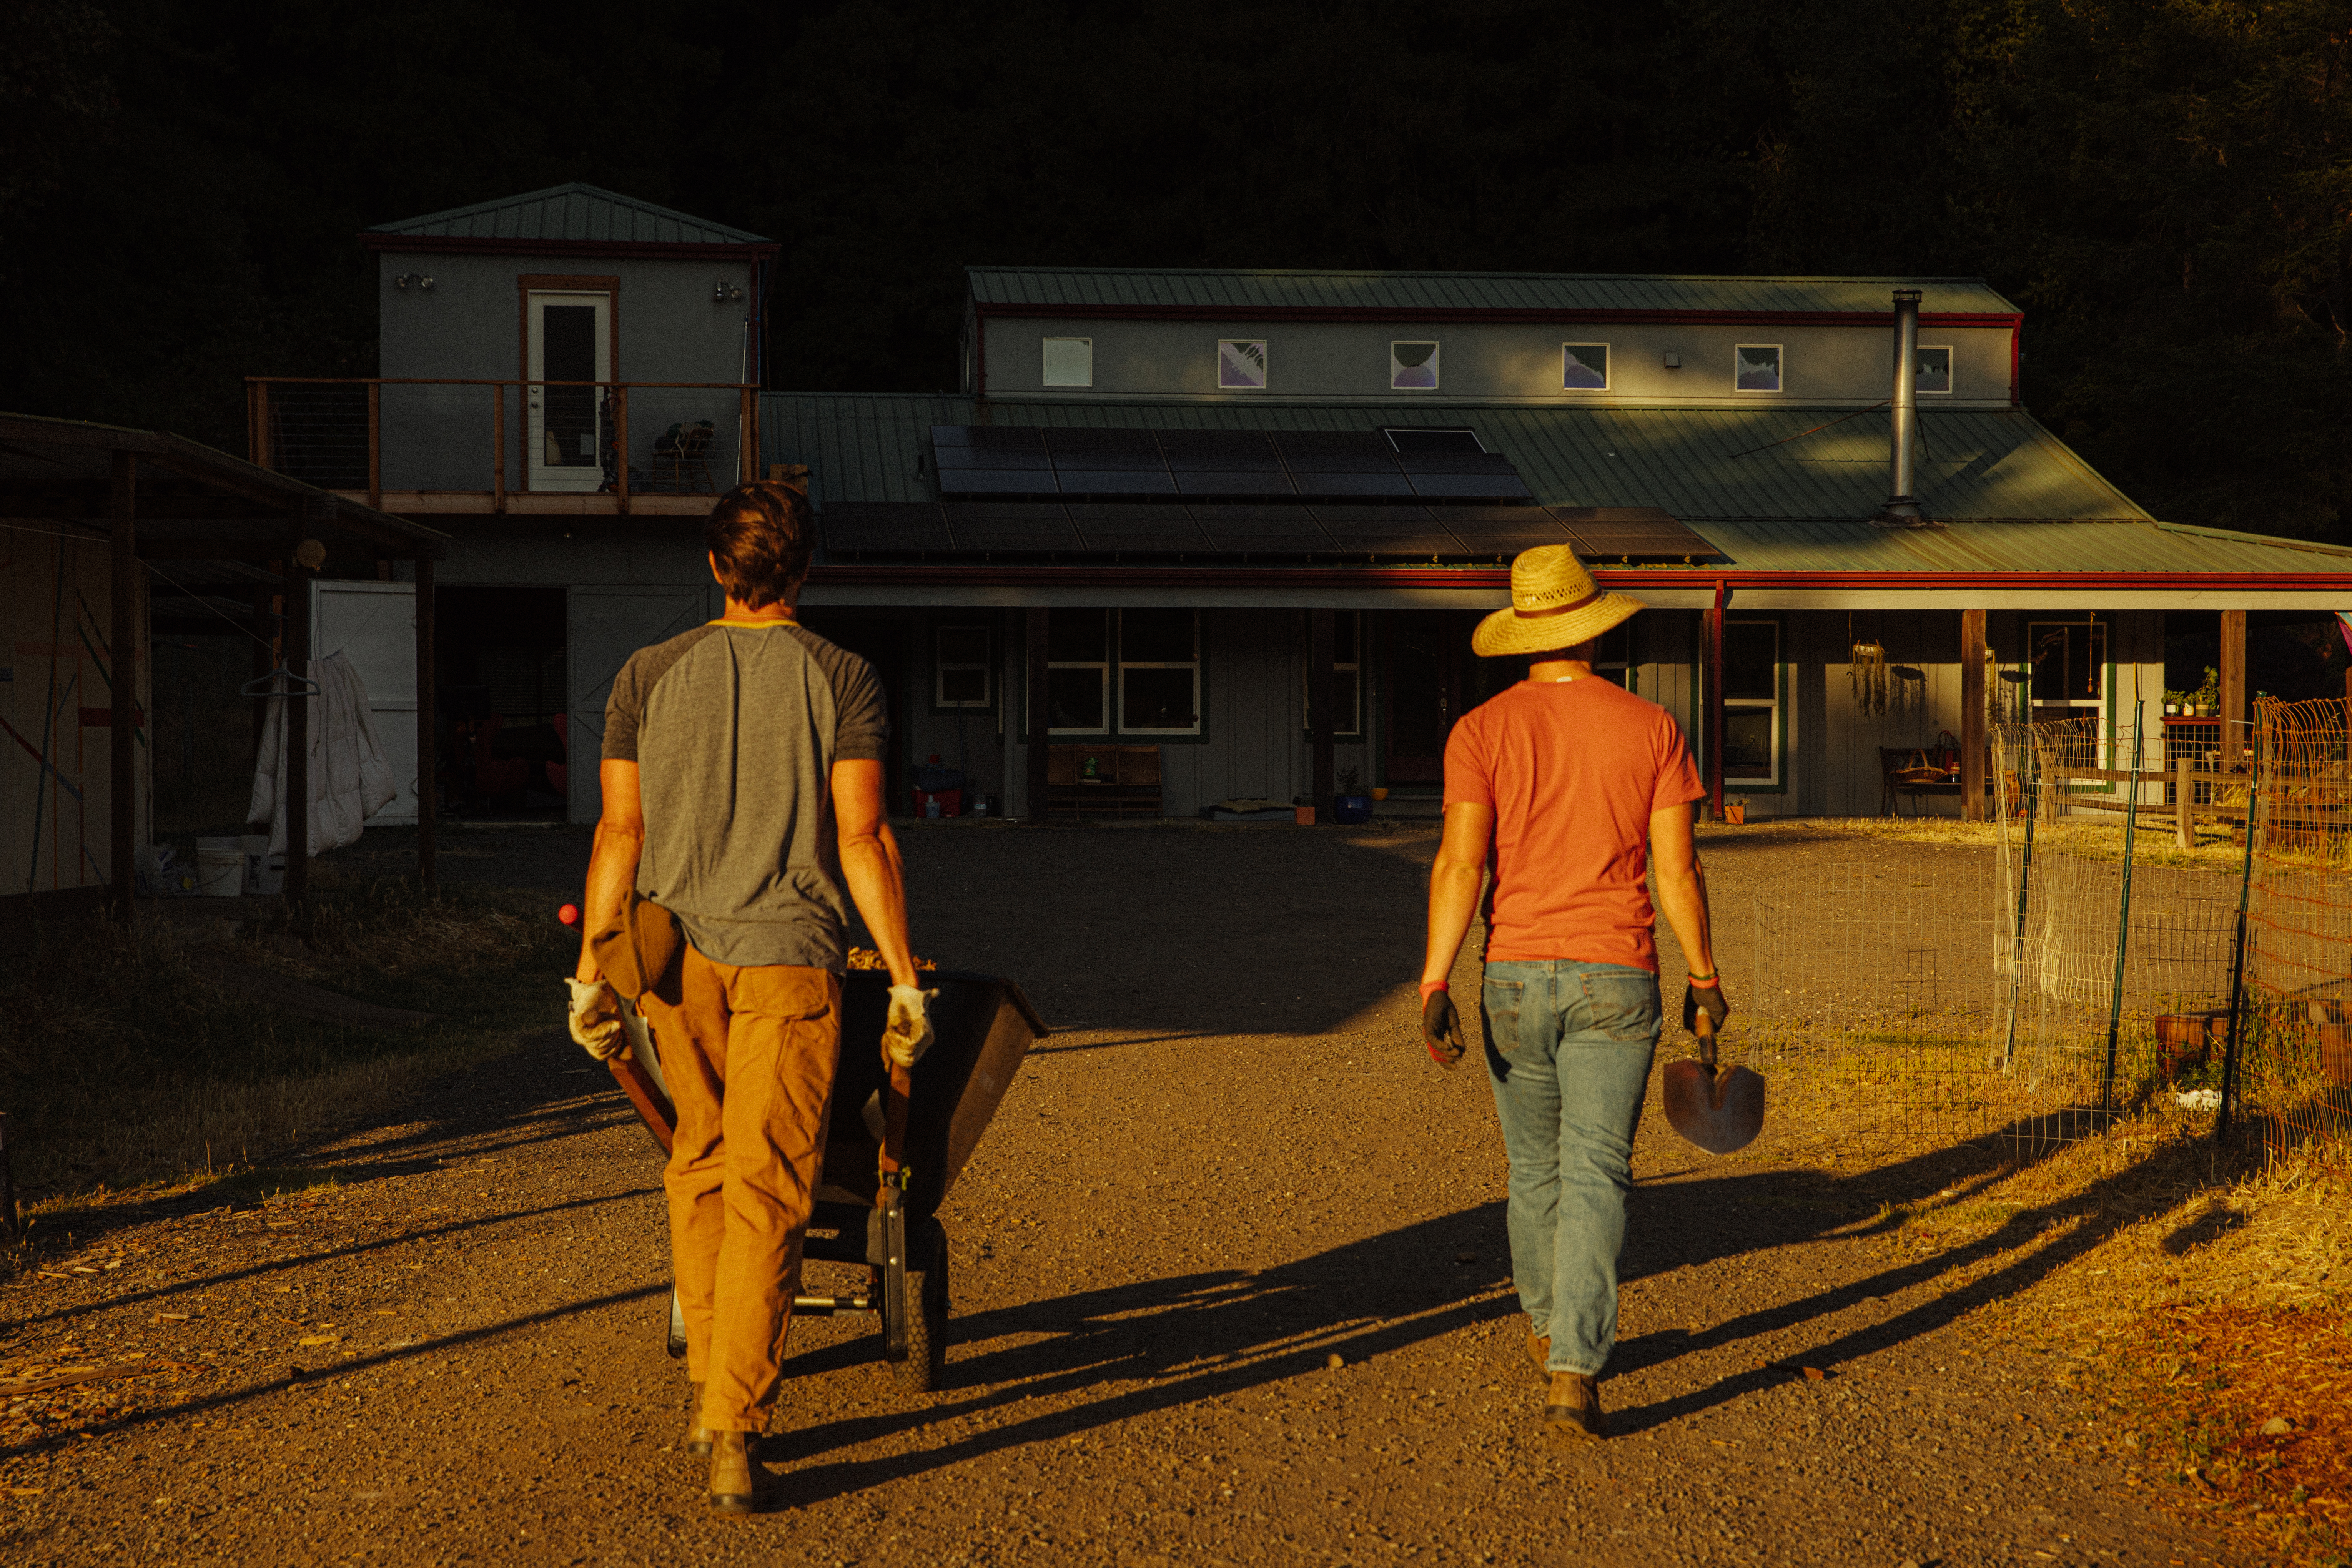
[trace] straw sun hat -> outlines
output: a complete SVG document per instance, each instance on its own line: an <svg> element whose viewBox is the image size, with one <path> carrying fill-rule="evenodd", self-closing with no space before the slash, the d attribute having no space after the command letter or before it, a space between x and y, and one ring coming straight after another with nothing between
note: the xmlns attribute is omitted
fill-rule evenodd
<svg viewBox="0 0 2352 1568"><path fill-rule="evenodd" d="M1571 647L1605 633L1646 606L1643 601L1623 594L1601 591L1568 545L1549 545L1528 549L1515 558L1511 570L1511 607L1490 614L1475 628L1472 640L1475 654L1490 658L1530 655Z"/></svg>

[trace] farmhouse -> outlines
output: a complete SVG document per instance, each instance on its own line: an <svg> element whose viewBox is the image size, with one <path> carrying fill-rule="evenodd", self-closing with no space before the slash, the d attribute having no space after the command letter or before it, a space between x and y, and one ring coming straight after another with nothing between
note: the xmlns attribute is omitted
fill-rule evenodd
<svg viewBox="0 0 2352 1568"><path fill-rule="evenodd" d="M1231 801L1328 801L1342 779L1387 791L1384 813L1433 813L1451 720L1518 674L1469 655L1469 626L1507 599L1507 559L1535 542L1572 542L1602 580L1654 605L1602 650L1607 674L1669 707L1702 747L1717 802L1762 816L1985 810L1985 726L2009 718L2092 716L2111 733L2162 709L2167 621L2214 627L2221 675L2216 712L2175 727L2184 744L2227 755L2245 710L2244 615L2253 609L2326 610L2352 598L2352 552L2157 521L2093 470L2019 404L2023 313L1979 279L971 268L958 392L852 395L761 390L760 309L775 246L758 237L576 184L382 226L362 237L380 258L382 378L251 384L254 459L451 535L436 587L444 797L457 813L595 816L594 743L611 679L630 651L717 613L697 524L737 478L805 464L823 532L803 618L877 663L895 700L894 809L914 810L917 771L934 758L966 775L963 801L1025 818L1051 809L1190 816ZM1891 769L1949 764L1937 786L1890 795Z"/></svg>

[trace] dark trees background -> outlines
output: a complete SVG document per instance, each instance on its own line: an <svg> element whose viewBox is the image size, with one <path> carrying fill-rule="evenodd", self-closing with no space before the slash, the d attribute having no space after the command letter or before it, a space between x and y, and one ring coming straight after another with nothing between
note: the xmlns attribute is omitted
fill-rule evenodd
<svg viewBox="0 0 2352 1568"><path fill-rule="evenodd" d="M2176 521L2352 542L2352 0L1920 0L1896 10L1864 0L848 0L792 7L715 0L383 0L352 10L279 0L0 0L0 407L165 426L240 450L244 374L367 374L374 358L373 269L352 237L362 226L578 178L770 235L785 245L770 312L772 385L853 390L931 390L953 384L962 266L968 263L1983 274L2028 311L2027 402L2144 505Z"/></svg>

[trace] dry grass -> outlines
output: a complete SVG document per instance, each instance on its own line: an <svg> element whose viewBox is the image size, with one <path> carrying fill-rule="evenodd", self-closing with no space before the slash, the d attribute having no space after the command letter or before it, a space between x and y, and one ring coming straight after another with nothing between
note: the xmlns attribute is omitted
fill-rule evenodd
<svg viewBox="0 0 2352 1568"><path fill-rule="evenodd" d="M9 1112L18 1193L36 1214L89 1194L275 1161L315 1139L357 1125L412 1094L433 1075L509 1048L560 1017L553 978L569 966L568 938L553 922L535 918L539 896L468 888L432 899L400 882L343 883L323 875L310 921L228 943L192 939L187 927L151 919L127 933L97 919L37 927L20 963L0 984L0 1102ZM288 1016L239 994L233 981L237 965L267 968L369 1002L435 1013L434 1025L389 1035Z"/></svg>
<svg viewBox="0 0 2352 1568"><path fill-rule="evenodd" d="M1999 823L1967 823L1956 817L1793 818L1739 826L1700 824L1697 834L1702 841L1765 837L1785 842L1849 838L1998 849L2001 840ZM2134 838L2133 864L2189 868L2236 873L2245 852L2223 825L2200 822L2196 827L2197 847L2185 852L2177 846L2170 816L2150 810L2140 818ZM2125 827L2122 813L2073 816L2064 822L2035 827L2037 852L2045 847L2089 858L2120 861Z"/></svg>

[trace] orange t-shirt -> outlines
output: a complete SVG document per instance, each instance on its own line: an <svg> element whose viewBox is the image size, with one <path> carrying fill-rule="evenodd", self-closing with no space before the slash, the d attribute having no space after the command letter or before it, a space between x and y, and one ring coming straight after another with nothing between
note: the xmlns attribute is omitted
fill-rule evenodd
<svg viewBox="0 0 2352 1568"><path fill-rule="evenodd" d="M1664 710L1596 676L1566 682L1520 682L1465 715L1448 739L1444 762L1444 803L1489 805L1495 813L1486 914L1488 960L1570 960L1657 969L1654 910L1646 886L1649 819L1654 811L1699 800L1705 791L1678 726Z"/></svg>

